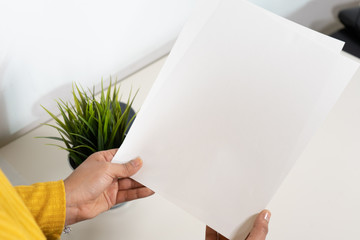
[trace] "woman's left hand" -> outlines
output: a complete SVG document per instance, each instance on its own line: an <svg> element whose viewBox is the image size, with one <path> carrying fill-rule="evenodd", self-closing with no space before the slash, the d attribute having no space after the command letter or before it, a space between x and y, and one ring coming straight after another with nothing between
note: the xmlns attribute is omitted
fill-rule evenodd
<svg viewBox="0 0 360 240"><path fill-rule="evenodd" d="M66 218L65 225L70 225L80 221L92 218L109 209L116 204L149 196L153 194L154 192L135 181L129 178L137 172L142 167L142 160L137 158L125 164L110 163L117 150L115 149L95 153L90 156L67 178L64 181L66 196Z"/></svg>

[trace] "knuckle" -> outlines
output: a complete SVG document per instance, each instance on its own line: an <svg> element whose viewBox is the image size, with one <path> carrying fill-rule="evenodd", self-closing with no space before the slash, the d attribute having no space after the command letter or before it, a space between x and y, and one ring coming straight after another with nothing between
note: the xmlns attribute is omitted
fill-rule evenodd
<svg viewBox="0 0 360 240"><path fill-rule="evenodd" d="M268 233L268 228L267 224L264 224L261 229L261 230L266 236Z"/></svg>
<svg viewBox="0 0 360 240"><path fill-rule="evenodd" d="M254 224L253 230L251 232L249 238L249 239L253 239L251 238L250 237L259 236L257 235L262 236L266 236L268 233L268 224L265 222L262 222Z"/></svg>
<svg viewBox="0 0 360 240"><path fill-rule="evenodd" d="M123 170L124 178L126 175L126 177L131 175L132 171L131 165L128 163L124 164L123 165Z"/></svg>

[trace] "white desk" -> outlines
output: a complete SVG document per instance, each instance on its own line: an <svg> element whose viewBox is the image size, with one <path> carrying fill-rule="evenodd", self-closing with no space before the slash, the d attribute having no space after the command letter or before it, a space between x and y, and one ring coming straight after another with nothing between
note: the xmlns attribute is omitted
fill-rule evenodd
<svg viewBox="0 0 360 240"><path fill-rule="evenodd" d="M268 206L273 214L271 221L268 239L281 240L328 239L355 239L360 237L360 203L360 70L349 85L321 128L314 137ZM129 203L122 207L105 213L94 219L74 225L70 235L63 236L63 239L105 239L140 240L144 239L191 240L204 239L204 233L205 225L156 194L148 198ZM44 145L51 140L41 139L34 139L34 137L56 135L56 131L45 125L30 132L0 149L0 160L6 174L17 182L30 183L53 180L64 178L72 172L67 161L67 153L54 147ZM124 80L122 84L122 92L127 93L131 86L135 89L141 87L139 94L134 105L136 109L140 107L164 62L163 58ZM21 179L16 178L16 172L20 175Z"/></svg>

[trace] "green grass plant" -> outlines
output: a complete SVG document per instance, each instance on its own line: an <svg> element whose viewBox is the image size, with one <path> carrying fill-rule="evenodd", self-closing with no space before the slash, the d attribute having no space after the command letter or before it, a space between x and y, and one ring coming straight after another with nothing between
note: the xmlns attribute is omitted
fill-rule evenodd
<svg viewBox="0 0 360 240"><path fill-rule="evenodd" d="M61 112L59 117L42 106L45 111L55 120L56 125L47 123L43 124L54 128L59 132L59 136L55 137L41 137L63 142L65 145L51 144L69 152L69 156L78 167L88 156L95 152L119 147L125 139L126 133L129 127L135 118L136 114L130 119L128 119L131 108L137 93L137 91L132 98L131 90L126 104L126 108L122 110L120 106L120 86L118 87L116 81L113 87L112 87L110 78L110 85L105 93L102 80L101 85L101 92L99 101L95 97L95 87L91 90L85 91L82 87L75 83L73 84L72 89L73 102L66 102L60 99L57 102L58 110Z"/></svg>

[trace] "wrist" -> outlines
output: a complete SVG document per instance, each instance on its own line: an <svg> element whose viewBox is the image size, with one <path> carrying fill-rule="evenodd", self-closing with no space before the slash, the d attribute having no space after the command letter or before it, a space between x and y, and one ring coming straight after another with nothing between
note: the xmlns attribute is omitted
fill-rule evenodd
<svg viewBox="0 0 360 240"><path fill-rule="evenodd" d="M79 211L77 204L72 201L72 191L70 186L66 179L64 181L66 200L66 209L65 226L74 224L75 223L79 221L78 219L78 215Z"/></svg>

